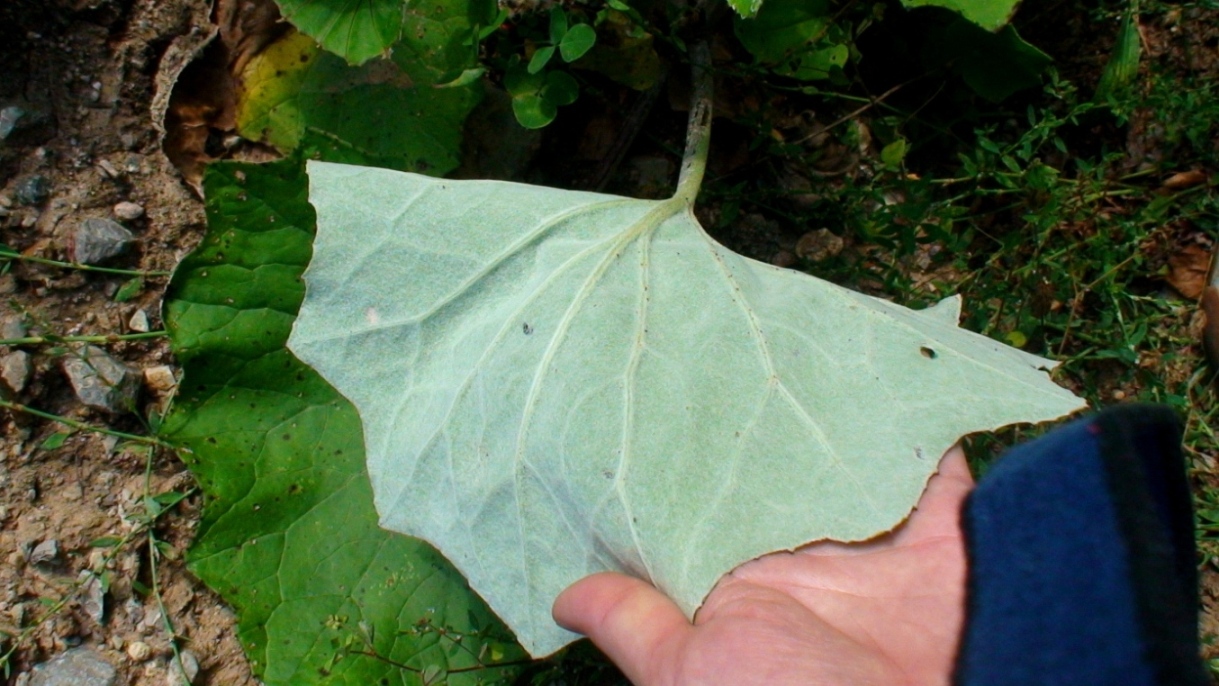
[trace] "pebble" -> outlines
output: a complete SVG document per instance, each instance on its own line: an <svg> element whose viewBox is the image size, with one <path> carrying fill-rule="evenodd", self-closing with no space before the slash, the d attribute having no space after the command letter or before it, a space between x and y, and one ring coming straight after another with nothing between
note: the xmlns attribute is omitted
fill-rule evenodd
<svg viewBox="0 0 1219 686"><path fill-rule="evenodd" d="M23 319L18 315L12 315L0 319L0 340L6 340L17 339L26 337L27 329Z"/></svg>
<svg viewBox="0 0 1219 686"><path fill-rule="evenodd" d="M59 555L59 545L57 539L48 539L36 545L29 554L28 560L30 564L37 565L53 562Z"/></svg>
<svg viewBox="0 0 1219 686"><path fill-rule="evenodd" d="M798 241L796 247L796 254L801 258L813 262L818 262L837 255L843 250L845 240L825 228L806 233Z"/></svg>
<svg viewBox="0 0 1219 686"><path fill-rule="evenodd" d="M128 322L128 327L131 331L141 333L148 332L150 329L149 319L146 313L143 309L137 309L130 318Z"/></svg>
<svg viewBox="0 0 1219 686"><path fill-rule="evenodd" d="M120 224L110 219L92 218L82 221L72 235L69 249L71 262L90 265L97 264L121 254L126 251L134 240L134 235Z"/></svg>
<svg viewBox="0 0 1219 686"><path fill-rule="evenodd" d="M99 347L88 345L75 355L69 355L62 358L61 366L80 401L88 407L117 413L127 411L135 405L139 380L134 370L115 360Z"/></svg>
<svg viewBox="0 0 1219 686"><path fill-rule="evenodd" d="M81 581L82 594L80 598L80 603L83 610L99 625L103 623L105 616L105 591L99 576L83 569L77 579Z"/></svg>
<svg viewBox="0 0 1219 686"><path fill-rule="evenodd" d="M19 179L14 187L14 198L19 205L31 206L40 204L50 196L51 184L47 177L40 175L31 175Z"/></svg>
<svg viewBox="0 0 1219 686"><path fill-rule="evenodd" d="M151 654L151 648L146 642L136 640L127 645L126 650L128 657L137 662L144 662Z"/></svg>
<svg viewBox="0 0 1219 686"><path fill-rule="evenodd" d="M115 216L122 220L128 221L138 219L144 215L145 211L144 207L134 202L124 201L115 205L113 209Z"/></svg>
<svg viewBox="0 0 1219 686"><path fill-rule="evenodd" d="M158 365L143 369L143 378L145 386L156 395L165 395L172 391L177 383L173 368L167 365Z"/></svg>
<svg viewBox="0 0 1219 686"><path fill-rule="evenodd" d="M90 648L82 646L67 650L49 661L34 667L30 674L29 686L115 686L117 674L115 668L96 651Z"/></svg>
<svg viewBox="0 0 1219 686"><path fill-rule="evenodd" d="M166 686L189 686L193 683L199 672L199 665L197 657L190 650L181 650L179 654L181 665L179 666L178 660L171 657L166 680Z"/></svg>
<svg viewBox="0 0 1219 686"><path fill-rule="evenodd" d="M19 142L28 144L31 136L37 136L37 131L45 129L50 120L46 112L21 104L10 104L0 109L0 141L8 142L12 139L20 137L27 139ZM32 134L30 136L21 136L28 133Z"/></svg>
<svg viewBox="0 0 1219 686"><path fill-rule="evenodd" d="M6 389L14 395L19 394L24 390L32 372L32 367L29 354L24 351L15 351L0 357L0 392Z"/></svg>

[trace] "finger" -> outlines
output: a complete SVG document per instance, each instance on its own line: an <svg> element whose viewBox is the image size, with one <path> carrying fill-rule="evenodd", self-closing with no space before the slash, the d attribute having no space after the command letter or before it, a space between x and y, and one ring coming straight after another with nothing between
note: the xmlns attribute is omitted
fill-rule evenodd
<svg viewBox="0 0 1219 686"><path fill-rule="evenodd" d="M552 612L555 621L565 628L586 635L615 663L635 685L658 684L661 675L671 668L672 661L693 628L677 606L668 598L649 584L641 580L612 572L590 575L569 587L555 600Z"/></svg>

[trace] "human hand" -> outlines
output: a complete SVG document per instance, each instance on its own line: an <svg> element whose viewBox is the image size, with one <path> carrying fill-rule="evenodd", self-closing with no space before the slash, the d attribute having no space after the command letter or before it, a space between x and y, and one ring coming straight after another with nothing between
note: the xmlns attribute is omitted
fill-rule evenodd
<svg viewBox="0 0 1219 686"><path fill-rule="evenodd" d="M599 573L576 582L558 597L552 611L558 624L588 636L638 686L789 684L828 686L949 684L964 615L966 560L960 525L961 504L974 485L963 454L957 446L946 453L913 514L895 531L863 544L815 543L791 553L774 553L740 566L717 583L691 624L672 601L644 581L616 573Z"/></svg>

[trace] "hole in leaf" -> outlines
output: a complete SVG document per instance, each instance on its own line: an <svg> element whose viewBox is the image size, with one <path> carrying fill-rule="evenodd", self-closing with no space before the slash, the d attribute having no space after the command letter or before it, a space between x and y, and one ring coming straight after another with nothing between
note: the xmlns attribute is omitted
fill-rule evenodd
<svg viewBox="0 0 1219 686"><path fill-rule="evenodd" d="M929 359L934 359L938 356L935 350L929 347L924 346L920 348L920 353L925 357Z"/></svg>

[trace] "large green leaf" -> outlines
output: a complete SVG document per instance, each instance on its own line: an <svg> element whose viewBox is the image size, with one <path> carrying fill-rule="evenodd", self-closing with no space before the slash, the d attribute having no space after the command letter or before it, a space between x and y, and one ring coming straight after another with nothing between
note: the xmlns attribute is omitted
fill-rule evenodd
<svg viewBox="0 0 1219 686"><path fill-rule="evenodd" d="M310 256L315 214L306 201L302 163L293 160L269 165L220 164L210 167L205 178L209 229L200 247L177 267L166 301L165 319L185 375L173 411L163 426L163 437L189 450L184 456L206 495L204 517L188 558L193 571L238 611L240 635L256 672L268 684L419 684L422 671L444 676L449 669L476 669L447 675L447 683L493 682L512 675L511 668L478 669L477 651L486 643L483 663L521 658L521 651L458 573L428 544L378 528L365 466L359 420L351 405L283 347L304 291L300 276ZM465 647L456 650L451 636L466 634ZM448 639L429 627L445 627Z"/></svg>
<svg viewBox="0 0 1219 686"><path fill-rule="evenodd" d="M354 68L320 49L309 37L293 31L249 62L244 72L244 90L238 113L238 128L246 138L266 141L286 153L300 150L307 155L319 154L327 159L431 173L443 173L457 166L463 122L482 92L478 83L452 88L431 87L452 71L446 66L453 63L459 74L463 65L473 61L449 61L443 53L443 45L416 54L405 49L392 60L382 60Z"/></svg>
<svg viewBox="0 0 1219 686"><path fill-rule="evenodd" d="M404 45L409 49L419 45L467 43L467 54L474 55L470 39L474 34L473 25L484 26L495 16L497 9L494 0L276 0L284 17L303 33L311 37L325 49L352 64L361 64L374 57L396 53Z"/></svg>
<svg viewBox="0 0 1219 686"><path fill-rule="evenodd" d="M902 0L902 4L907 7L932 6L941 7L954 11L975 24L987 30L997 30L1009 22L1020 0ZM744 0L727 0L740 17L748 19L756 16L763 7L778 4L789 6L797 6L801 4L801 0L764 0Z"/></svg>
<svg viewBox="0 0 1219 686"><path fill-rule="evenodd" d="M909 514L943 452L965 433L1014 422L1049 420L1082 405L1041 371L1054 364L957 327L958 300L918 312L733 254L706 236L683 198L648 201L498 182L441 180L382 170L310 162L310 199L320 215L314 257L306 274L308 292L288 346L356 405L363 421L370 477L382 525L436 543L535 656L549 653L574 638L551 621L550 605L562 588L589 573L612 568L649 579L692 614L722 574L756 556L820 539L861 540L891 529Z"/></svg>

